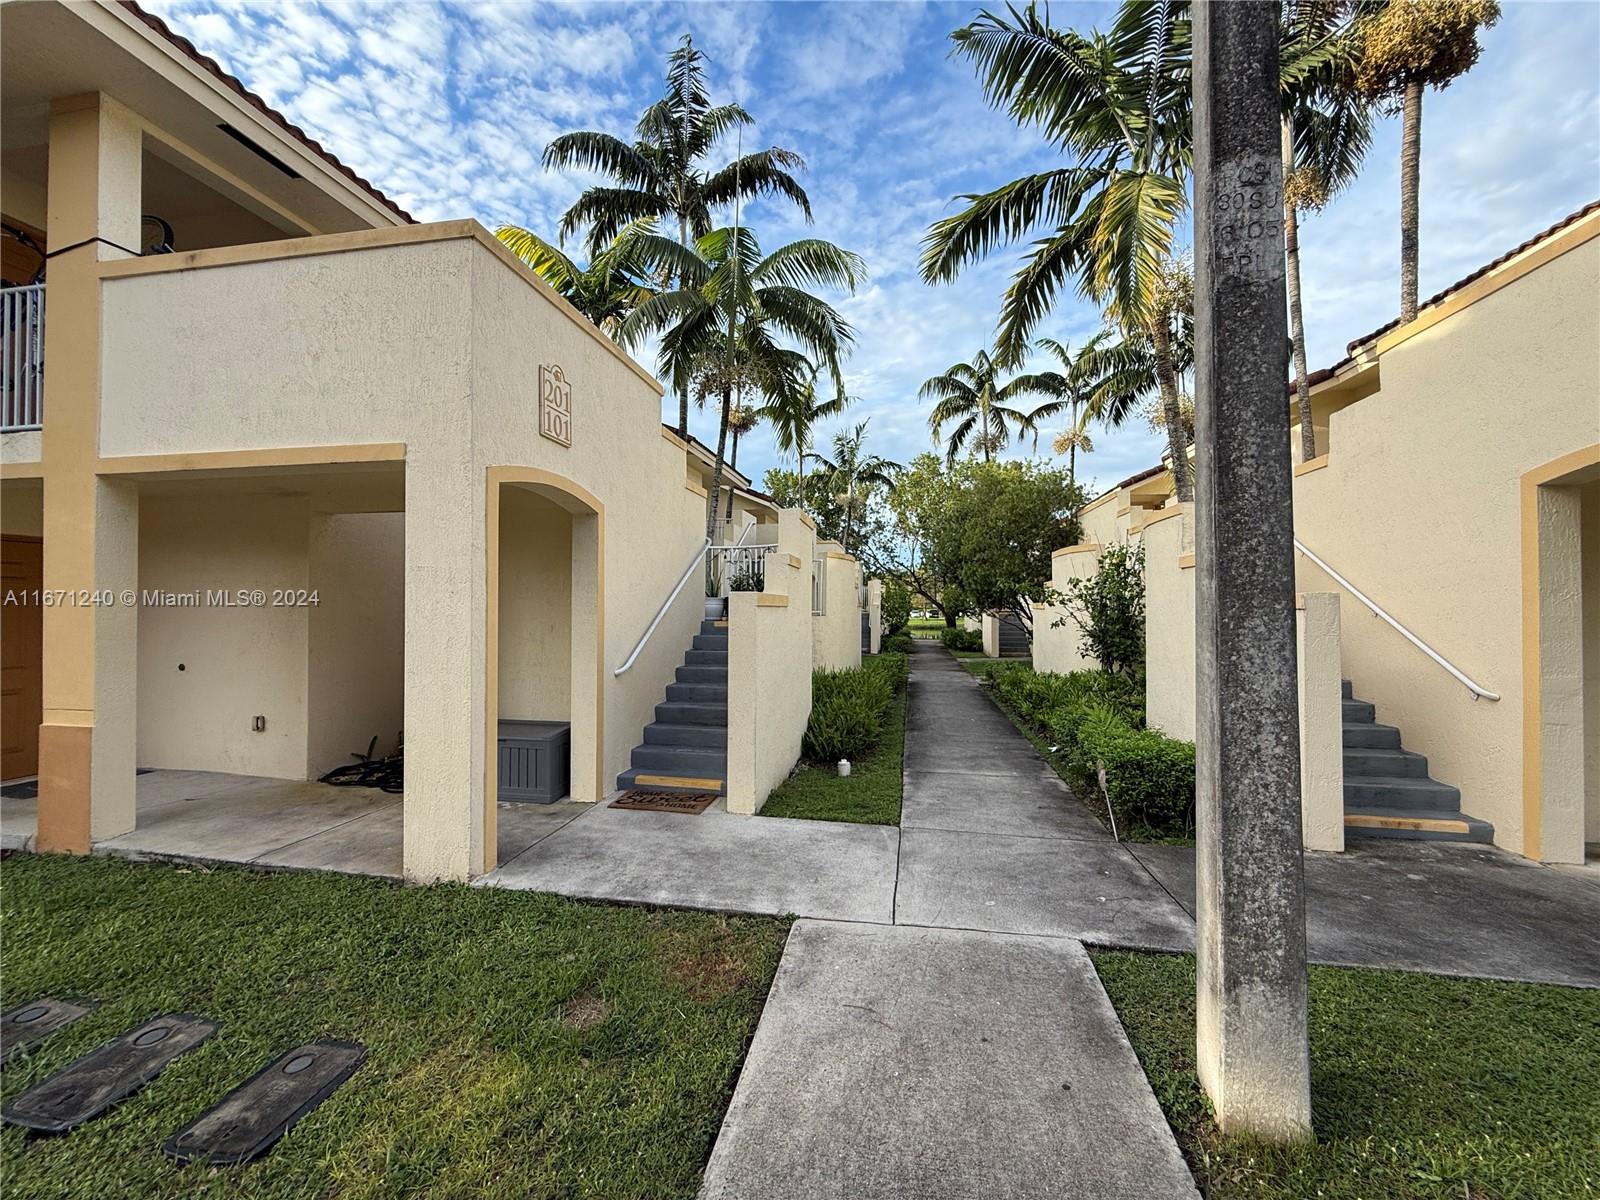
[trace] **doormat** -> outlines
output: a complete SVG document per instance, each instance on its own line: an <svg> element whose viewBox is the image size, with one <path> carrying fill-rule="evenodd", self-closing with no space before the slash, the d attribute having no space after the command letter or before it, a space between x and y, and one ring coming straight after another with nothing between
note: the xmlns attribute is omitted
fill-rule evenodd
<svg viewBox="0 0 1600 1200"><path fill-rule="evenodd" d="M55 1032L90 1012L93 1006L52 998L42 998L9 1011L0 1016L0 1063L9 1060L12 1055L28 1049L44 1040Z"/></svg>
<svg viewBox="0 0 1600 1200"><path fill-rule="evenodd" d="M208 1039L219 1027L208 1019L185 1014L174 1014L153 1019L81 1057L56 1074L16 1096L0 1108L0 1117L7 1123L43 1133L66 1133L108 1109L154 1079L170 1062Z"/></svg>
<svg viewBox="0 0 1600 1200"><path fill-rule="evenodd" d="M302 1045L280 1056L180 1131L171 1136L162 1149L181 1164L200 1159L213 1166L231 1166L249 1162L266 1152L298 1121L334 1093L363 1062L366 1048L352 1042L326 1041Z"/></svg>
<svg viewBox="0 0 1600 1200"><path fill-rule="evenodd" d="M719 798L715 793L680 793L639 790L627 791L611 803L610 807L635 810L664 812L697 815L701 813Z"/></svg>

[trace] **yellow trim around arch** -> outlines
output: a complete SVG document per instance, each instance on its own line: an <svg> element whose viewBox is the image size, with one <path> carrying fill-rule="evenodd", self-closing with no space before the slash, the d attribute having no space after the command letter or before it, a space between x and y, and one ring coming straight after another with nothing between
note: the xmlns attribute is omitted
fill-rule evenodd
<svg viewBox="0 0 1600 1200"><path fill-rule="evenodd" d="M1523 856L1539 860L1543 849L1542 676L1538 489L1600 464L1600 442L1567 454L1522 474L1520 482L1522 602L1522 678Z"/></svg>

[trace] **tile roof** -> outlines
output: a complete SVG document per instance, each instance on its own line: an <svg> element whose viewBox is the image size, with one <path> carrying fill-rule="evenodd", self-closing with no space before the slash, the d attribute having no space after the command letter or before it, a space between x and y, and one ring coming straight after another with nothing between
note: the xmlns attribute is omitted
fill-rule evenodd
<svg viewBox="0 0 1600 1200"><path fill-rule="evenodd" d="M1600 209L1600 199L1588 204L1504 254L1474 271L1423 302L1419 307L1419 311L1439 303L1452 294L1487 274ZM1373 331L1349 343L1346 350L1352 355L1361 347L1402 324L1398 317Z"/></svg>
<svg viewBox="0 0 1600 1200"><path fill-rule="evenodd" d="M415 218L371 183L358 175L308 134L270 106L259 96L247 89L240 80L228 73L213 59L203 54L187 39L175 33L158 17L144 10L133 0L119 0L120 4L140 21L228 87L260 112L407 223L415 223Z"/></svg>

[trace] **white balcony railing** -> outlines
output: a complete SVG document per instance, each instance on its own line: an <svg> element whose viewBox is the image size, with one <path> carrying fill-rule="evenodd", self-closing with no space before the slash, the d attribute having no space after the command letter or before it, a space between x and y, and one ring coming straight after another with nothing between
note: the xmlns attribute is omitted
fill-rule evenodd
<svg viewBox="0 0 1600 1200"><path fill-rule="evenodd" d="M42 427L44 322L45 296L43 284L0 288L0 432L36 430Z"/></svg>

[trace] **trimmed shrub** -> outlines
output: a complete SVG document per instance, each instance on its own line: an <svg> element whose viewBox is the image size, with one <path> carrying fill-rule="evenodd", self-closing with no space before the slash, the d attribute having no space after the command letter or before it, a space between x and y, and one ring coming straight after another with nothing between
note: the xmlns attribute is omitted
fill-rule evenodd
<svg viewBox="0 0 1600 1200"><path fill-rule="evenodd" d="M908 664L904 655L882 654L868 660L862 667L837 671L821 671L813 673L812 708L803 743L804 757L815 762L833 762L840 758L854 758L871 749L881 737L884 714L908 675Z"/></svg>
<svg viewBox="0 0 1600 1200"><path fill-rule="evenodd" d="M978 631L955 628L946 628L940 632L940 640L945 648L954 651L982 652L983 648L982 633Z"/></svg>
<svg viewBox="0 0 1600 1200"><path fill-rule="evenodd" d="M1109 727L1088 719L1080 727L1080 737L1069 759L1069 773L1076 778L1082 794L1099 794L1098 767L1103 763L1106 774L1106 791L1120 834L1144 832L1162 837L1192 832L1195 797L1195 748L1193 743L1170 738L1155 730L1130 728L1113 718Z"/></svg>
<svg viewBox="0 0 1600 1200"><path fill-rule="evenodd" d="M880 616L886 636L892 636L906 627L910 620L911 610L911 595L905 585L897 580L888 580L882 590Z"/></svg>
<svg viewBox="0 0 1600 1200"><path fill-rule="evenodd" d="M913 639L909 630L902 630L885 639L882 645L882 653L909 654L912 648Z"/></svg>
<svg viewBox="0 0 1600 1200"><path fill-rule="evenodd" d="M1176 836L1192 831L1195 777L1194 745L1142 727L1144 702L1142 681L1101 671L1085 671L1064 675L1036 672L1019 663L992 665L987 677L998 698L1026 725L1053 743L1077 796L1097 807L1104 802L1097 777L1100 764L1106 769L1106 789L1119 833L1140 836Z"/></svg>

